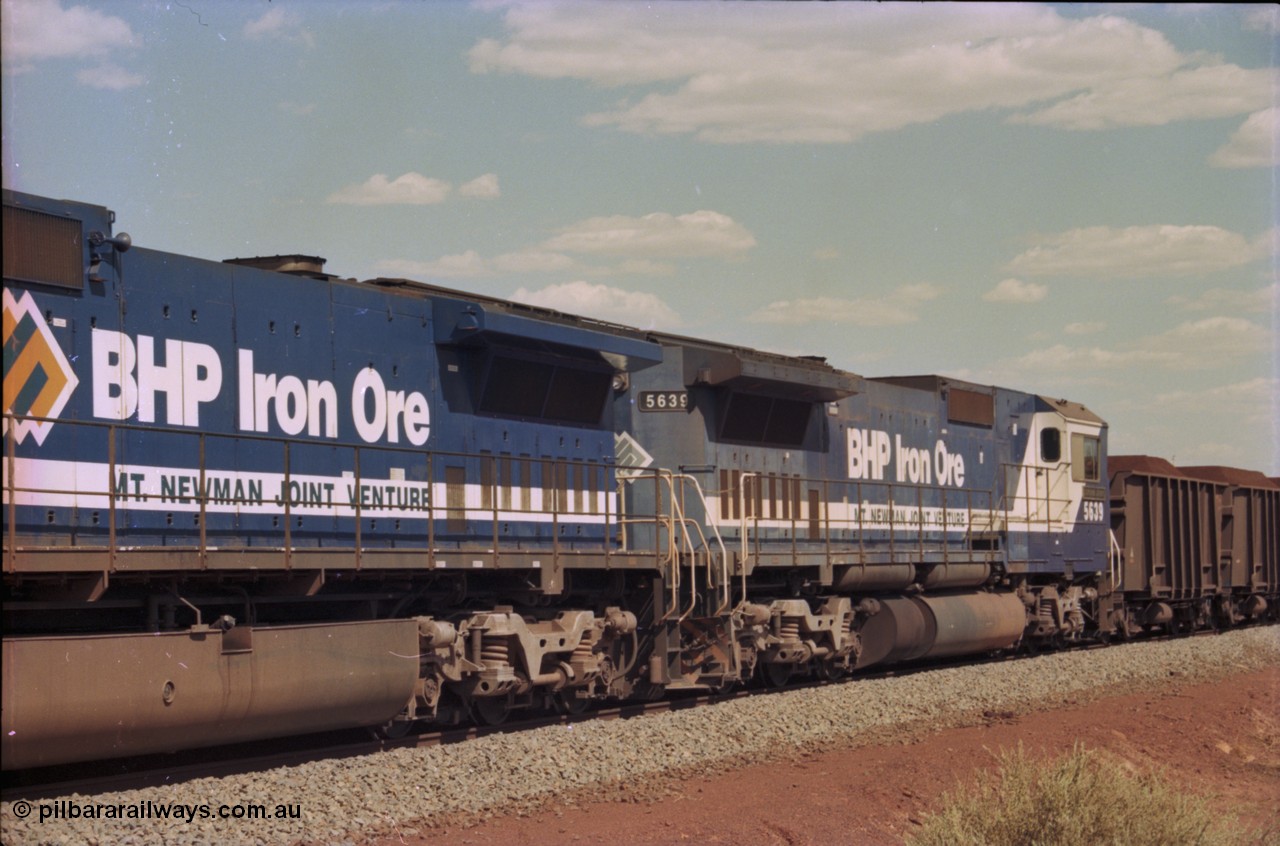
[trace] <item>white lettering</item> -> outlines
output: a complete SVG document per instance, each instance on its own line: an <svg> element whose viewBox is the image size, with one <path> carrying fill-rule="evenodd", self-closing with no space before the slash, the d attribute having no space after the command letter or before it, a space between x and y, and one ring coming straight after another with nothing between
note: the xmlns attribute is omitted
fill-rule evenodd
<svg viewBox="0 0 1280 846"><path fill-rule="evenodd" d="M254 419L255 431L264 432L269 432L269 419L270 407L276 396L277 378L275 374L260 374L254 373L251 378L254 392Z"/></svg>
<svg viewBox="0 0 1280 846"><path fill-rule="evenodd" d="M277 423L287 435L299 435L307 425L308 407L306 391L301 380L297 376L287 375L278 380L276 387L275 404Z"/></svg>
<svg viewBox="0 0 1280 846"><path fill-rule="evenodd" d="M138 402L136 382L132 375L136 362L136 348L126 334L94 328L92 332L93 380L93 405L95 417L107 419L124 420L132 416L136 411Z"/></svg>
<svg viewBox="0 0 1280 846"><path fill-rule="evenodd" d="M389 443L399 443L402 430L409 443L418 446L425 444L429 435L430 414L426 398L421 392L388 391L379 373L373 367L367 367L358 374L353 384L352 397L352 409L355 426L361 438L370 443L377 442L385 436Z"/></svg>
<svg viewBox="0 0 1280 846"><path fill-rule="evenodd" d="M848 430L848 449L849 477L855 479L865 479L880 480L884 479L884 471L891 458L891 445L888 433L883 431L852 428Z"/></svg>
<svg viewBox="0 0 1280 846"><path fill-rule="evenodd" d="M963 486L965 475L963 455L949 453L944 441L937 440L934 451L934 463L939 483L945 485Z"/></svg>
<svg viewBox="0 0 1280 846"><path fill-rule="evenodd" d="M385 429L387 412L386 406L385 385L381 377L373 367L365 367L355 378L352 391L352 407L353 419L357 432L366 443L373 443L380 440ZM372 391L372 417L368 416L368 399L365 395Z"/></svg>
<svg viewBox="0 0 1280 846"><path fill-rule="evenodd" d="M155 422L155 393L164 393L166 397L166 418L169 423L181 423L182 409L182 378L180 341L168 340L165 345L165 365L160 365L155 362L154 338L139 334L137 341L138 420L148 423Z"/></svg>
<svg viewBox="0 0 1280 846"><path fill-rule="evenodd" d="M94 382L94 413L97 417L122 420L137 414L139 420L148 423L156 422L156 393L165 394L165 422L170 425L199 426L200 404L215 400L221 391L222 377L221 361L215 349L205 344L172 340L165 340L164 364L156 363L155 338L138 334L136 343L123 333L94 329L92 339Z"/></svg>
<svg viewBox="0 0 1280 846"><path fill-rule="evenodd" d="M898 482L908 481L915 484L932 484L932 478L931 466L926 450L902 446L901 435L896 435L895 440L897 455L896 470Z"/></svg>
<svg viewBox="0 0 1280 846"><path fill-rule="evenodd" d="M253 351L248 349L238 349L238 373L239 427L241 431L252 432L258 431L255 422L253 371Z"/></svg>
<svg viewBox="0 0 1280 846"><path fill-rule="evenodd" d="M308 417L308 434L317 437L321 436L320 425L322 419L325 424L323 436L331 438L337 438L337 398L336 389L332 383L328 381L307 380Z"/></svg>
<svg viewBox="0 0 1280 846"><path fill-rule="evenodd" d="M240 428L244 431L266 433L270 431L272 417L281 431L288 435L298 435L305 429L310 436L338 437L337 392L330 381L308 380L304 383L298 376L254 372L254 353L250 350L240 349L239 353L240 383Z"/></svg>
<svg viewBox="0 0 1280 846"><path fill-rule="evenodd" d="M852 428L847 431L847 453L848 475L850 479L884 481L889 464L893 464L893 482L900 483L962 487L965 482L965 463L962 455L950 452L944 440L938 438L931 453L928 447L914 447L905 442L902 434L891 435L883 430Z"/></svg>
<svg viewBox="0 0 1280 846"><path fill-rule="evenodd" d="M404 425L406 436L410 443L415 446L423 446L428 439L430 427L430 415L428 403L424 395L419 392L413 392L408 395L406 402L404 418Z"/></svg>
<svg viewBox="0 0 1280 846"><path fill-rule="evenodd" d="M222 367L220 357L215 349L208 345L190 342L181 342L182 356L183 425L199 426L199 404L210 402L216 399L221 391L222 381Z"/></svg>

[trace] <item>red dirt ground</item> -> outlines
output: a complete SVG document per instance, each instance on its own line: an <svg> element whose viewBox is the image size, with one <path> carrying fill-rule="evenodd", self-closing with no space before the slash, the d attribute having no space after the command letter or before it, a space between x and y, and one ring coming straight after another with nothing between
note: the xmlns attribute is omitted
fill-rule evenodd
<svg viewBox="0 0 1280 846"><path fill-rule="evenodd" d="M567 844L623 843L644 846L709 843L802 846L833 844L899 844L928 811L936 809L942 794L971 779L977 768L994 768L998 751L1022 744L1030 753L1057 755L1079 742L1089 748L1110 750L1140 769L1163 768L1171 779L1209 800L1222 811L1239 814L1244 825L1280 830L1280 667L1205 684L1174 682L1161 691L1114 696L1050 711L1021 715L987 715L975 726L914 734L892 742L816 754L673 784L670 794L656 798L580 803L575 807L555 807L527 816L498 816L470 827L453 825L379 839L372 846L420 846L443 843L459 846L560 846Z"/></svg>

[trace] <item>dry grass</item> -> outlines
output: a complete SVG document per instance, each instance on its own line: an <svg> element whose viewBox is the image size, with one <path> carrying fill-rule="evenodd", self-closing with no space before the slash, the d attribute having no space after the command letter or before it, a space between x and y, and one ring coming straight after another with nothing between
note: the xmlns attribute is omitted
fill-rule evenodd
<svg viewBox="0 0 1280 846"><path fill-rule="evenodd" d="M1275 833L1245 833L1234 819L1210 809L1205 801L1178 789L1159 774L1134 774L1124 764L1104 754L1077 746L1072 753L1054 761L1039 763L1030 760L1021 746L1001 755L998 772L981 772L973 786L944 796L942 810L926 819L921 830L908 841L915 846L1073 846L1080 844L1112 844L1130 846L1239 846L1250 844L1280 844Z"/></svg>

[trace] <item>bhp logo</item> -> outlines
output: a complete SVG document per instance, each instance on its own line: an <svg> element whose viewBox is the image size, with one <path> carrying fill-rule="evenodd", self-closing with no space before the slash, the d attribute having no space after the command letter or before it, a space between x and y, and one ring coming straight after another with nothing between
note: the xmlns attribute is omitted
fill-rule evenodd
<svg viewBox="0 0 1280 846"><path fill-rule="evenodd" d="M66 357L30 293L24 291L18 299L7 287L3 292L3 401L5 414L49 418L56 418L65 406L79 382ZM15 426L14 437L19 444L30 434L41 446L54 424L54 420L24 420L13 423L6 417L3 428L7 435L10 424Z"/></svg>

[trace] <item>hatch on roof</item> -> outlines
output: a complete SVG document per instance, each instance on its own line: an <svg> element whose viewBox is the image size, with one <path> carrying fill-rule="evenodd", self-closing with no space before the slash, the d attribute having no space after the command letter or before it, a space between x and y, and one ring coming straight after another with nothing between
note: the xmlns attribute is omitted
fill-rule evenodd
<svg viewBox="0 0 1280 846"><path fill-rule="evenodd" d="M736 391L814 402L830 402L862 392L865 386L865 378L832 367L821 360L758 355L742 350L687 346L684 350L684 381L688 386L701 385L726 388Z"/></svg>
<svg viewBox="0 0 1280 846"><path fill-rule="evenodd" d="M662 347L637 335L623 333L586 320L551 320L544 317L527 315L498 303L467 301L441 297L433 300L433 318L436 343L454 346L472 346L491 345L538 350L577 357L602 358L617 370L633 371L662 362Z"/></svg>
<svg viewBox="0 0 1280 846"><path fill-rule="evenodd" d="M323 268L327 260L321 257L296 254L283 255L237 258L224 260L224 263L323 280L332 279L332 275L324 273Z"/></svg>

